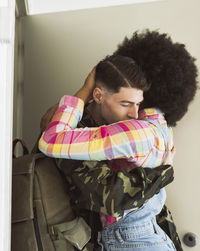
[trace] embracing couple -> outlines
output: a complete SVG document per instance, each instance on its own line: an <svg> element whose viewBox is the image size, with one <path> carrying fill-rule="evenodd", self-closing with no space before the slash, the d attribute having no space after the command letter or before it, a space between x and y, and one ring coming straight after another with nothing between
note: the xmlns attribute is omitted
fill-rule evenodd
<svg viewBox="0 0 200 251"><path fill-rule="evenodd" d="M59 103L48 111L43 127L46 128L40 140L39 145L40 150L48 156L60 159L58 162L61 168L67 168L65 159L83 160L77 162L71 172L68 180L75 192L74 203L81 207L98 213L101 228L96 231L97 250L135 250L150 251L181 250L180 242L172 219L168 217L170 213L164 205L166 198L165 186L173 180L173 170L171 165L174 153L173 136L171 126L175 126L177 121L181 119L186 112L189 104L194 97L197 87L197 69L194 63L194 58L190 55L182 44L173 43L167 34L160 34L155 31L151 32L147 30L142 33L134 33L131 39L125 39L114 54L99 62L88 76L83 86L74 96L66 95L62 97ZM46 125L50 117L50 124ZM95 224L94 220L90 225Z"/></svg>

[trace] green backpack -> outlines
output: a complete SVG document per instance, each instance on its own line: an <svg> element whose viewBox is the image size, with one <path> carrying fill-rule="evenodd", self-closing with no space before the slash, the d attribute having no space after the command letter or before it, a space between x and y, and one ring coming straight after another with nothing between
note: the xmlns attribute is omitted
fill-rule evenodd
<svg viewBox="0 0 200 251"><path fill-rule="evenodd" d="M11 242L11 251L71 251L80 250L89 251L93 250L92 244L89 242L91 238L91 230L83 218L79 217L76 217L70 205L70 199L67 193L67 186L65 181L58 168L57 167L53 158L49 158L40 153L29 153L22 140L16 139L13 145L13 150L17 142L21 142L24 151L24 155L16 158L13 153L12 200L12 219Z"/></svg>

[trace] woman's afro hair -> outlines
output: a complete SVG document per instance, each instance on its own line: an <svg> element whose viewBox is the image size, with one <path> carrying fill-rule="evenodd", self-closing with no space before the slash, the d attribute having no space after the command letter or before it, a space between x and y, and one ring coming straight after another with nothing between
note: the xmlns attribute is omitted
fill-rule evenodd
<svg viewBox="0 0 200 251"><path fill-rule="evenodd" d="M189 103L193 100L197 89L197 68L195 64L195 60L186 49L184 44L177 43L173 43L170 37L166 34L161 34L157 31L152 31L146 30L139 33L137 30L130 39L126 38L114 53L114 55L119 55L132 57L145 73L147 80L151 85L150 90L144 93L144 97L143 108L152 107L158 107L165 115L168 125L175 126L177 121L181 119L187 111Z"/></svg>

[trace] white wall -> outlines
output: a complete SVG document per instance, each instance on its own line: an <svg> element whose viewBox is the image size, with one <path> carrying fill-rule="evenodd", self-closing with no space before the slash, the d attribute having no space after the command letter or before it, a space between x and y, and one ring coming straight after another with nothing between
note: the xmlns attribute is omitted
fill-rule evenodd
<svg viewBox="0 0 200 251"><path fill-rule="evenodd" d="M199 27L200 19L200 1L196 0L168 0L160 2L95 9L62 13L32 16L24 18L25 52L25 64L24 105L23 136L31 149L39 133L39 122L42 115L47 109L50 106L58 101L60 97L66 93L74 94L84 81L87 74L94 65L107 54L111 54L126 35L130 36L135 30L139 30L145 28L158 29L162 32L167 32L172 36L173 40L185 43L189 51L198 59L197 62L200 66L200 31ZM187 232L194 232L200 236L199 220L200 204L199 196L196 195L200 188L198 163L200 135L198 131L200 120L200 96L198 92L197 97L190 107L189 111L179 124L175 130L175 139L177 150L177 154L175 160L175 181L168 188L168 198L167 203L173 214L181 238ZM200 243L197 247L192 249L195 251L200 250ZM190 250L186 246L184 250Z"/></svg>

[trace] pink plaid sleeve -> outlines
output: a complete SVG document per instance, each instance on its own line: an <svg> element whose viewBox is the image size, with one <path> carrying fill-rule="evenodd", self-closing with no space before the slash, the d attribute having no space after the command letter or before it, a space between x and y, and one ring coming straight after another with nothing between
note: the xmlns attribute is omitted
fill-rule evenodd
<svg viewBox="0 0 200 251"><path fill-rule="evenodd" d="M60 100L59 107L47 129L43 134L39 142L39 149L45 154L51 157L84 160L99 160L125 158L138 163L141 164L149 154L153 148L158 148L159 152L164 147L160 142L159 137L156 136L155 132L149 124L149 123L142 120L129 120L95 128L76 128L79 121L81 120L84 106L83 101L73 96L66 95Z"/></svg>

